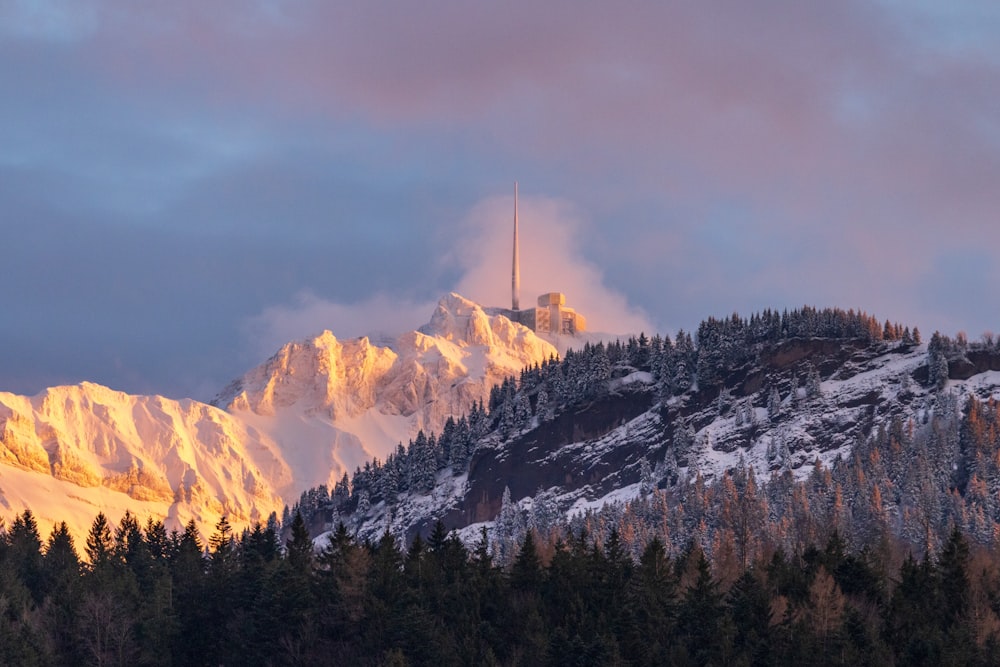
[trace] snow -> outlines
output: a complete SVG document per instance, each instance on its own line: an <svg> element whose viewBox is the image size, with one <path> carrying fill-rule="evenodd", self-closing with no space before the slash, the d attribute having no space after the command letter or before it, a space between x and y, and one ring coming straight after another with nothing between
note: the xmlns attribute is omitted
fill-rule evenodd
<svg viewBox="0 0 1000 667"><path fill-rule="evenodd" d="M636 483L615 489L609 493L598 498L590 499L583 497L576 500L570 507L566 514L570 516L590 510L598 510L605 505L617 502L623 502L631 500L639 496L641 484Z"/></svg>
<svg viewBox="0 0 1000 667"><path fill-rule="evenodd" d="M477 304L453 293L442 298L429 323L420 329L374 341L366 337L341 341L327 330L310 339L288 343L265 362L232 383L209 405L190 400L176 401L158 396L131 396L93 383L51 388L31 398L0 392L0 518L31 508L43 524L65 519L79 541L100 509L116 522L127 508L144 518L165 519L169 528L180 528L192 518L206 536L224 512L234 526L246 525L293 503L305 488L333 483L374 457L385 458L398 444L414 437L419 430L439 432L448 415L464 413L474 401L485 400L492 385L557 353L555 348L524 327L498 315L490 316Z"/></svg>
<svg viewBox="0 0 1000 667"><path fill-rule="evenodd" d="M40 518L66 520L75 536L85 533L97 512L104 509L115 520L127 506L159 519L170 518L171 528L179 528L192 517L205 532L224 511L236 523L264 519L272 511L280 511L283 502L275 491L292 480L273 442L223 411L191 400L176 401L156 396L132 396L90 383L52 388L30 398L0 392L0 470L3 474L0 502L11 514L29 506Z"/></svg>
<svg viewBox="0 0 1000 667"><path fill-rule="evenodd" d="M473 402L487 399L491 386L556 353L556 349L526 328L499 315L490 316L478 305L454 293L442 297L429 323L419 329L399 335L389 344L374 344L367 338L341 342L327 331L312 339L288 344L264 364L246 374L213 400L278 442L300 451L290 463L299 489L333 481L374 457L385 459L399 443L414 438L419 430L439 432L448 416L463 414Z"/></svg>
<svg viewBox="0 0 1000 667"><path fill-rule="evenodd" d="M654 381L651 373L644 371L635 371L624 377L612 379L609 384L609 391L616 391L626 386L634 384L652 385Z"/></svg>
<svg viewBox="0 0 1000 667"><path fill-rule="evenodd" d="M86 533L97 514L102 511L108 516L119 517L127 510L140 517L153 516L162 518L167 516L170 504L165 502L137 501L124 493L113 491L104 487L84 487L41 473L21 469L7 465L0 465L0 513L9 517L30 507L37 521L43 541L58 522L66 520L79 550L85 542Z"/></svg>

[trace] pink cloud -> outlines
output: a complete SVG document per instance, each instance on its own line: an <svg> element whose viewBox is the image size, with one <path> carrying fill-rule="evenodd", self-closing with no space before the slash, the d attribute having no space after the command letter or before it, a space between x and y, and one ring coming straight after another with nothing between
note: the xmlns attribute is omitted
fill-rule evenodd
<svg viewBox="0 0 1000 667"><path fill-rule="evenodd" d="M586 227L570 203L543 197L526 197L520 200L521 242L522 307L529 307L543 293L558 291L565 293L568 304L584 315L591 331L613 334L646 332L650 334L656 330L641 310L629 304L625 296L606 286L602 272L582 255L578 241ZM301 291L288 303L269 306L245 323L243 332L254 356L268 355L288 341L301 339L328 329L341 339L374 334L396 334L415 329L428 322L437 303L406 300L380 293L353 303L338 303L320 297L310 291ZM461 275L452 290L485 306L510 307L513 197L496 196L483 200L470 211L462 225L462 235L439 261L459 269Z"/></svg>
<svg viewBox="0 0 1000 667"><path fill-rule="evenodd" d="M824 294L837 265L851 261L860 287L841 292L842 299L887 274L891 282L916 279L926 271L937 244L1000 244L995 183L1000 182L999 59L976 50L939 48L926 25L916 32L904 6L853 1L808 4L794 1L584 4L560 0L549 3L380 2L360 3L173 3L139 11L125 0L102 4L100 29L83 51L114 85L134 86L137 97L159 86L201 98L207 104L257 110L289 125L314 117L358 120L373 128L402 132L439 132L518 162L536 162L567 180L602 187L596 197L657 197L692 209L720 195L737 197L761 213L760 233L783 237L806 233L817 248L802 286ZM692 236L697 220L683 220L673 225L683 238L675 244L711 256Z"/></svg>
<svg viewBox="0 0 1000 667"><path fill-rule="evenodd" d="M607 286L603 273L596 263L584 257L579 240L588 233L587 226L571 204L557 199L522 195L519 201L519 236L521 279L520 302L522 308L534 306L538 296L550 292L565 293L567 304L586 316L589 330L614 334L646 332L651 333L655 329L644 312L629 303L624 295ZM513 215L513 196L490 197L476 205L466 218L463 225L464 236L446 260L462 268L463 274L456 287L456 291L483 304L511 307L511 266Z"/></svg>
<svg viewBox="0 0 1000 667"><path fill-rule="evenodd" d="M680 161L710 182L769 200L784 199L792 189L805 209L815 208L832 182L866 172L877 191L893 188L929 201L941 193L924 189L954 171L945 167L965 156L963 135L980 136L958 122L978 110L956 108L978 93L980 107L996 105L996 66L953 61L944 71L929 71L894 16L865 2L803 3L776 1L764 3L716 2L671 5L642 1L614 7L568 3L359 3L173 3L137 12L133 3L103 4L103 31L95 41L94 55L114 76L140 88L158 84L188 89L211 104L259 104L295 117L324 114L401 127L459 125L455 131L488 131L507 149L537 160L567 156L574 171L605 169L608 162L638 167L632 178L648 187L671 176L664 166ZM866 122L846 122L841 111L846 96L868 104ZM959 143L941 145L939 137L956 135ZM947 177L942 182L959 187L965 180ZM989 160L987 174L994 175L998 166ZM900 174L900 161L912 167Z"/></svg>

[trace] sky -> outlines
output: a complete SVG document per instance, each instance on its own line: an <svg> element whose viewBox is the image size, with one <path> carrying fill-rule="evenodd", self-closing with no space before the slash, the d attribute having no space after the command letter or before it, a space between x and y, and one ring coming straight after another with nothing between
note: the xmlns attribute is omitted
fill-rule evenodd
<svg viewBox="0 0 1000 667"><path fill-rule="evenodd" d="M561 290L594 329L613 333L692 330L706 317L812 305L855 308L932 333L1000 331L1000 9L996 2L738 0L589 2L230 0L137 3L132 0L0 0L0 390L33 395L48 386L89 380L129 392L206 399L287 342L329 329L340 337L409 330L428 321L438 298L452 290L488 305L508 305L513 183L519 181L523 304L544 292Z"/></svg>

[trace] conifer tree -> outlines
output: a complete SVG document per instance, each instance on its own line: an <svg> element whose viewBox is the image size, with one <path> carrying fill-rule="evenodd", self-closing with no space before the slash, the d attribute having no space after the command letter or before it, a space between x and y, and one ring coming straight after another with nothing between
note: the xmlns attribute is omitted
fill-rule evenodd
<svg viewBox="0 0 1000 667"><path fill-rule="evenodd" d="M313 544L301 513L296 513L291 526L291 537L286 543L286 557L289 563L296 571L305 572L311 567L313 556Z"/></svg>
<svg viewBox="0 0 1000 667"><path fill-rule="evenodd" d="M778 419L781 413L781 399L776 386L772 386L769 394L767 406L768 417L772 422Z"/></svg>
<svg viewBox="0 0 1000 667"><path fill-rule="evenodd" d="M519 539L520 529L520 509L517 503L512 501L509 487L505 487L501 501L501 508L494 525L494 536L497 546L497 556L501 564L509 563L513 553L514 546Z"/></svg>
<svg viewBox="0 0 1000 667"><path fill-rule="evenodd" d="M515 559L511 571L511 583L516 590L536 591L540 588L542 577L542 569L540 560L534 540L533 531L528 530L526 534Z"/></svg>
<svg viewBox="0 0 1000 667"><path fill-rule="evenodd" d="M114 550L114 544L109 523L103 512L99 512L92 525L87 537L85 551L92 571L111 563Z"/></svg>
<svg viewBox="0 0 1000 667"><path fill-rule="evenodd" d="M757 574L751 570L745 570L730 589L727 595L727 603L735 634L733 641L735 656L746 664L770 664L772 624L773 615L771 604L766 588Z"/></svg>
<svg viewBox="0 0 1000 667"><path fill-rule="evenodd" d="M724 611L721 593L711 575L709 563L703 552L698 554L696 565L696 577L692 585L685 592L678 612L678 630L682 643L691 659L698 664L712 664L719 658L721 646L719 640Z"/></svg>
<svg viewBox="0 0 1000 667"><path fill-rule="evenodd" d="M940 579L941 600L945 623L949 625L958 622L968 607L970 586L969 579L969 543L956 525L940 554L938 561L938 568Z"/></svg>

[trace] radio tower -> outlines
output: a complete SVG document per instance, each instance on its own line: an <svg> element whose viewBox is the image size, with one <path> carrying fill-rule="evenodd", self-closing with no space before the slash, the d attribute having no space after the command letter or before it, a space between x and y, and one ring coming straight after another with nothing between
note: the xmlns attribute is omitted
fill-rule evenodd
<svg viewBox="0 0 1000 667"><path fill-rule="evenodd" d="M515 182L514 213L513 248L512 275L512 311L519 311L519 291L520 287L519 264L518 222L517 199L517 182Z"/></svg>

